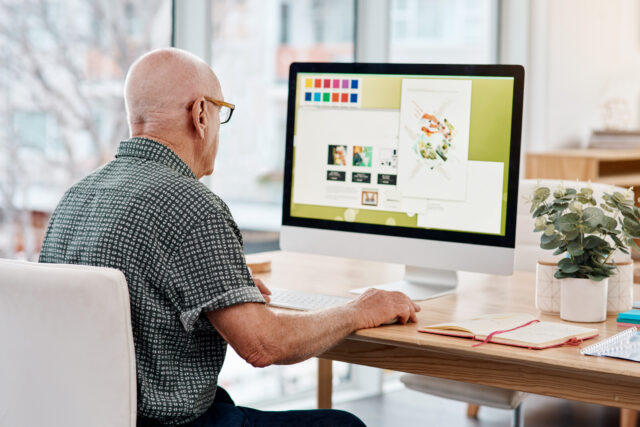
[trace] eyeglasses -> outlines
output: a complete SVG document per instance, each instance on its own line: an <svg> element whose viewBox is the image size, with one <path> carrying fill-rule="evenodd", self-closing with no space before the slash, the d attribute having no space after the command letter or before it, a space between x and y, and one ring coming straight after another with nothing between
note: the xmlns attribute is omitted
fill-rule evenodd
<svg viewBox="0 0 640 427"><path fill-rule="evenodd" d="M220 108L220 123L224 124L230 121L232 115L236 105L219 100L217 100L207 96L203 96L204 99L214 104ZM186 106L187 110L192 110L195 101Z"/></svg>

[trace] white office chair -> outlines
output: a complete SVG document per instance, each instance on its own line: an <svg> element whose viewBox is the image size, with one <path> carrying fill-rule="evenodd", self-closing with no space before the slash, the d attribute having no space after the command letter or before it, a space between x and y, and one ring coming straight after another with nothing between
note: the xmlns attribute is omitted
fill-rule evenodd
<svg viewBox="0 0 640 427"><path fill-rule="evenodd" d="M0 425L16 427L39 426L69 427L80 426L136 427L136 372L128 289L124 275L118 270L94 267L29 263L25 262L0 259Z"/></svg>

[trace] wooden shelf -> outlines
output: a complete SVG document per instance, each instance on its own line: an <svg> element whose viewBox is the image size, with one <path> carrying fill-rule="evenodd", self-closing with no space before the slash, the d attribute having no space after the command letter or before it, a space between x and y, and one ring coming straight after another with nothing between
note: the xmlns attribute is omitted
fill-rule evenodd
<svg viewBox="0 0 640 427"><path fill-rule="evenodd" d="M537 153L527 153L525 159L525 177L529 179L555 179L589 181L627 187L633 186L640 192L640 150L571 149Z"/></svg>
<svg viewBox="0 0 640 427"><path fill-rule="evenodd" d="M597 182L614 185L622 187L640 187L640 172L635 174L626 174L616 175L602 176L597 179ZM592 180L594 182L596 181Z"/></svg>

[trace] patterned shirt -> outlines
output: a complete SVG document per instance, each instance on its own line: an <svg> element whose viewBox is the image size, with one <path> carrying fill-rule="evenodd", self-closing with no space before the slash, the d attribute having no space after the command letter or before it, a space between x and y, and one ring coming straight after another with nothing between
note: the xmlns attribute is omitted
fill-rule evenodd
<svg viewBox="0 0 640 427"><path fill-rule="evenodd" d="M247 302L265 302L254 283L245 262L241 235L226 204L198 180L188 166L169 148L150 139L132 138L121 143L115 159L68 189L52 216L40 254L40 262L79 264L117 268L125 274L129 288L137 368L138 414L168 424L178 424L192 421L207 410L214 400L218 375L224 360L227 344L205 316L205 312Z"/></svg>

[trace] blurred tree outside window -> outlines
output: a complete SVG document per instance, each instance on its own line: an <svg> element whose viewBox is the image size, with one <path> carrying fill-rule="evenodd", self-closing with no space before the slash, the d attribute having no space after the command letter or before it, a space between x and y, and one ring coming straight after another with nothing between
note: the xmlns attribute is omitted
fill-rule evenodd
<svg viewBox="0 0 640 427"><path fill-rule="evenodd" d="M71 184L112 158L119 142L129 136L122 90L127 69L138 56L154 48L169 46L171 41L171 1L117 0L0 0L0 97L3 101L0 105L0 257L36 258L48 218L63 193Z"/></svg>

